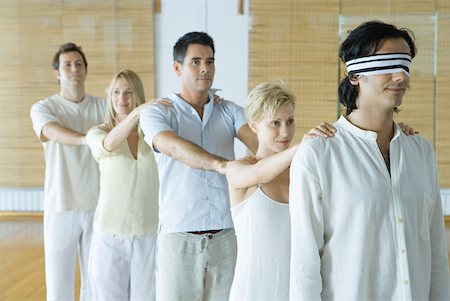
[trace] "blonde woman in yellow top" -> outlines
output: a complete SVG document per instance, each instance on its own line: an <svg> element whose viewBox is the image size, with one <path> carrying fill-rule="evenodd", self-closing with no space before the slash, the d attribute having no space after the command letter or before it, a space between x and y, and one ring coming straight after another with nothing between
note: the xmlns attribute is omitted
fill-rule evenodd
<svg viewBox="0 0 450 301"><path fill-rule="evenodd" d="M141 111L154 102L169 104L169 100L157 100L146 103L143 85L138 75L130 70L122 70L113 77L109 89L107 109L104 124L89 131L86 136L87 142L100 168L100 194L94 220L94 233L89 261L89 275L93 291L93 300L155 300L155 256L158 219L158 189L159 183L156 163L151 148L145 143L138 123Z"/></svg>

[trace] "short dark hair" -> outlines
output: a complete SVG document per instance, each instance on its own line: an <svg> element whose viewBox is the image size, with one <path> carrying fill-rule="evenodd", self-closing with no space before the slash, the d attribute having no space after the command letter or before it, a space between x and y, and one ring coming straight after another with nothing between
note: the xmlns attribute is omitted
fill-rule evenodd
<svg viewBox="0 0 450 301"><path fill-rule="evenodd" d="M352 59L363 56L367 56L375 54L379 49L383 40L393 38L403 38L409 46L410 50L411 58L415 57L417 51L414 40L414 36L411 30L404 28L397 28L396 26L379 21L371 21L360 24L356 29L350 31L348 36L341 45L339 49L339 57L344 63ZM351 84L349 76L346 76L340 83L338 91L339 96L339 100L346 108L346 114L349 115L353 110L357 108L356 103L358 96L358 88Z"/></svg>
<svg viewBox="0 0 450 301"><path fill-rule="evenodd" d="M214 55L215 51L214 42L211 36L204 32L190 32L179 38L173 48L173 60L182 64L188 48L190 44L198 44L211 47Z"/></svg>
<svg viewBox="0 0 450 301"><path fill-rule="evenodd" d="M82 50L81 46L77 46L75 43L69 42L60 46L58 50L55 54L52 61L52 68L56 70L58 70L60 65L59 58L61 54L71 52L78 52L81 56L84 62L86 70L88 65L86 58Z"/></svg>

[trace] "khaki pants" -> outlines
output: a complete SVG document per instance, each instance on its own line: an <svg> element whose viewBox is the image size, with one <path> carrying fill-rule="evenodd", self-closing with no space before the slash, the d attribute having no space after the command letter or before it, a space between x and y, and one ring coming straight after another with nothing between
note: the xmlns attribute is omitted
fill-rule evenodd
<svg viewBox="0 0 450 301"><path fill-rule="evenodd" d="M158 234L157 253L156 292L157 296L157 300L163 301L172 300L181 300L192 301L201 300L228 301L231 286L233 278L237 252L237 248L236 237L233 229L227 229L215 234L204 234L200 235L188 233L180 233Z"/></svg>

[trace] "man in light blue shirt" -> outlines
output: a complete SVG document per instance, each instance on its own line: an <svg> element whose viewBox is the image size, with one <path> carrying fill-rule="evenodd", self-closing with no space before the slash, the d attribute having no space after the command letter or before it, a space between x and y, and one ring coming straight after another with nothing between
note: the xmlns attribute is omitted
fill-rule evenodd
<svg viewBox="0 0 450 301"><path fill-rule="evenodd" d="M154 148L159 171L160 185L159 215L160 221L160 234L158 238L157 271L156 275L157 299L162 300L227 300L233 277L236 257L236 240L229 208L229 199L225 171L228 162L234 159L234 138L237 137L253 151L257 149L257 139L248 126L241 107L230 101L215 103L211 88L215 74L214 55L215 51L213 39L205 33L191 32L180 38L174 46L174 70L180 80L181 92L167 96L172 101L173 107L152 106L142 113L140 122L147 143Z"/></svg>

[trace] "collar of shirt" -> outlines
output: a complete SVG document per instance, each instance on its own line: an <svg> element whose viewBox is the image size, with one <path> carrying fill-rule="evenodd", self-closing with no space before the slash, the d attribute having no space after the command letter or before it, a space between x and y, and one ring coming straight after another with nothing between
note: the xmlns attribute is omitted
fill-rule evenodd
<svg viewBox="0 0 450 301"><path fill-rule="evenodd" d="M336 123L340 125L353 134L363 139L372 141L376 141L376 140L378 136L376 132L367 130L362 130L364 129L359 128L348 121L346 117L342 115ZM402 132L400 127L396 124L395 125L394 132L394 136L392 139L392 141L397 139L401 134Z"/></svg>

